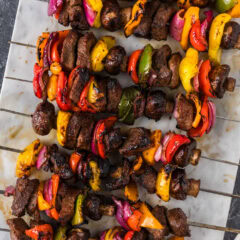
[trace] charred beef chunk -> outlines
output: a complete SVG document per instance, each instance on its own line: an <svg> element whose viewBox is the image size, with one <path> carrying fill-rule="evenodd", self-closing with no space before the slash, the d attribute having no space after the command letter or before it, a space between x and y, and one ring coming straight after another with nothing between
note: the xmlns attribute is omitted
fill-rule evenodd
<svg viewBox="0 0 240 240"><path fill-rule="evenodd" d="M190 237L190 232L189 227L187 223L187 218L184 212L179 208L175 208L167 211L167 217L170 229L173 234L177 236L182 237L186 236Z"/></svg>
<svg viewBox="0 0 240 240"><path fill-rule="evenodd" d="M121 26L124 26L130 21L132 13L132 7L125 7L127 8L123 8L120 10L120 14Z"/></svg>
<svg viewBox="0 0 240 240"><path fill-rule="evenodd" d="M12 215L19 217L23 216L25 213L25 208L26 208L33 193L35 192L39 185L39 180L35 179L32 180L19 178L17 180L14 194L12 206L11 207L12 211Z"/></svg>
<svg viewBox="0 0 240 240"><path fill-rule="evenodd" d="M118 111L118 106L121 99L122 93L122 88L117 79L111 78L110 77L107 81L107 94L108 98L107 111L111 113L117 113Z"/></svg>
<svg viewBox="0 0 240 240"><path fill-rule="evenodd" d="M34 217L34 218L38 223L40 219L40 213L38 207L38 185L34 190L30 198L29 202L27 206L27 212L30 216Z"/></svg>
<svg viewBox="0 0 240 240"><path fill-rule="evenodd" d="M82 229L78 228L73 228L75 229L72 229L68 235L67 240L89 240L90 238L90 233L88 229L80 228Z"/></svg>
<svg viewBox="0 0 240 240"><path fill-rule="evenodd" d="M100 209L101 201L100 197L95 194L88 194L85 200L84 199L83 211L84 215L88 217L93 220L97 221L101 219L102 217L102 213Z"/></svg>
<svg viewBox="0 0 240 240"><path fill-rule="evenodd" d="M154 216L161 224L164 228L161 230L159 230L147 228L147 230L149 233L149 240L158 240L165 239L165 235L166 237L169 233L169 230L166 217L167 209L163 206L155 206L152 211L152 213Z"/></svg>
<svg viewBox="0 0 240 240"><path fill-rule="evenodd" d="M76 144L77 149L86 150L90 150L90 148L92 137L92 133L94 128L95 122L93 116L89 114L82 114L81 112L81 120L80 118L81 127L77 140L77 146Z"/></svg>
<svg viewBox="0 0 240 240"><path fill-rule="evenodd" d="M141 94L135 98L133 102L134 118L136 119L142 117L144 114L145 106L146 102L145 97L143 94Z"/></svg>
<svg viewBox="0 0 240 240"><path fill-rule="evenodd" d="M140 23L134 30L134 35L138 37L141 37L146 38L150 37L151 26L153 17L160 5L160 1L156 0L155 0L151 2L147 2L145 10L144 15Z"/></svg>
<svg viewBox="0 0 240 240"><path fill-rule="evenodd" d="M80 30L88 30L89 28L88 22L87 22L83 8L81 5L78 5L74 6L70 6L72 7L68 8L69 20L70 23L72 28L75 29L73 28Z"/></svg>
<svg viewBox="0 0 240 240"><path fill-rule="evenodd" d="M59 221L62 225L66 225L68 221L69 221L73 218L74 214L75 201L77 197L80 193L81 191L78 189L68 187L68 188L65 195L62 200L61 207L61 209L59 213Z"/></svg>
<svg viewBox="0 0 240 240"><path fill-rule="evenodd" d="M225 24L223 36L222 35L221 47L225 49L229 49L234 48L234 47L236 44L237 43L240 32L240 25L236 22L231 21Z"/></svg>
<svg viewBox="0 0 240 240"><path fill-rule="evenodd" d="M158 120L165 114L169 114L173 112L174 107L174 103L170 100L167 100L166 95L165 93L160 90L151 90L153 91L149 91L146 102L145 112L145 116L151 119Z"/></svg>
<svg viewBox="0 0 240 240"><path fill-rule="evenodd" d="M89 69L91 68L91 64L90 57L91 50L95 44L96 44L97 40L95 36L92 32L87 32L89 33L83 34L85 35L79 38L78 42L77 57L77 61L76 65L82 67L80 68L85 68Z"/></svg>
<svg viewBox="0 0 240 240"><path fill-rule="evenodd" d="M151 134L149 130L144 128L138 127L140 128L131 128L129 132L128 136L123 145L119 150L120 154L124 155L125 156L131 156L143 151L151 147L152 144L150 138L150 134Z"/></svg>
<svg viewBox="0 0 240 240"><path fill-rule="evenodd" d="M141 230L142 231L138 232L135 231L133 236L132 239L133 240L144 240L148 239L148 235L145 229L141 229Z"/></svg>
<svg viewBox="0 0 240 240"><path fill-rule="evenodd" d="M132 175L133 180L144 187L148 192L148 193L152 194L155 193L156 189L156 184L157 174L155 170L151 167L150 166L146 166L145 168L140 170Z"/></svg>
<svg viewBox="0 0 240 240"><path fill-rule="evenodd" d="M104 5L101 12L101 22L104 28L112 32L119 30L121 27L120 8L120 7L117 0L106 0L105 2L104 0Z"/></svg>
<svg viewBox="0 0 240 240"><path fill-rule="evenodd" d="M172 54L168 62L168 68L171 70L172 74L171 80L169 85L168 86L173 89L178 87L180 85L179 68L180 63L182 58L180 54L181 53L175 53L173 54Z"/></svg>
<svg viewBox="0 0 240 240"><path fill-rule="evenodd" d="M73 173L68 163L69 157L69 156L63 153L60 153L56 147L55 151L53 151L51 152L50 163L52 165L51 169L55 174L59 174L60 177L65 180L70 179L72 176L73 178Z"/></svg>
<svg viewBox="0 0 240 240"><path fill-rule="evenodd" d="M101 201L100 210L103 216L114 216L116 212L116 206L111 197L106 196L102 195L97 195L100 197Z"/></svg>
<svg viewBox="0 0 240 240"><path fill-rule="evenodd" d="M119 128L114 128L114 129L108 132L104 135L104 139L105 151L108 152L112 152L118 149L119 149L123 142L122 136Z"/></svg>
<svg viewBox="0 0 240 240"><path fill-rule="evenodd" d="M196 149L196 145L197 145L195 140L193 139L191 139L191 143L183 145L177 150L173 158L173 163L180 167L186 167L190 162L192 158L193 153L194 155L194 150Z"/></svg>
<svg viewBox="0 0 240 240"><path fill-rule="evenodd" d="M115 47L111 48L108 54L105 59L105 63L104 65L105 69L108 73L112 75L116 75L120 73L122 64L123 64L125 56L126 56L126 52L124 48L120 46L113 46Z"/></svg>
<svg viewBox="0 0 240 240"><path fill-rule="evenodd" d="M8 219L7 222L8 226L9 224L10 232L10 236L11 240L28 240L32 239L25 235L25 229L26 231L29 227L25 221L21 218L15 218L11 219Z"/></svg>
<svg viewBox="0 0 240 240"><path fill-rule="evenodd" d="M77 45L79 37L79 35L76 31L72 30L70 30L63 43L62 51L61 56L61 64L64 70L69 72L73 70L75 66L76 60L76 55Z"/></svg>
<svg viewBox="0 0 240 240"><path fill-rule="evenodd" d="M69 2L68 0L64 0L63 3L62 9L59 16L58 22L64 26L68 26L69 24L69 13L68 15Z"/></svg>
<svg viewBox="0 0 240 240"><path fill-rule="evenodd" d="M72 80L72 86L69 92L69 97L71 101L75 104L76 104L79 102L80 96L84 87L89 80L89 70L86 68L79 68L75 71L74 72Z"/></svg>
<svg viewBox="0 0 240 240"><path fill-rule="evenodd" d="M102 188L103 189L107 191L111 191L121 189L123 188L129 183L130 179L130 165L128 160L126 159L124 159L122 165L114 168L114 169L111 170L110 177L104 178L103 178L101 182Z"/></svg>
<svg viewBox="0 0 240 240"><path fill-rule="evenodd" d="M211 85L215 95L219 98L222 98L224 94L226 89L224 88L225 84L225 80L226 81L230 71L230 66L225 64L224 65L220 65L213 67L209 74L209 77Z"/></svg>
<svg viewBox="0 0 240 240"><path fill-rule="evenodd" d="M184 169L177 169L173 171L170 186L170 193L172 197L178 200L185 200L187 196L188 186L188 182L186 178L186 174Z"/></svg>
<svg viewBox="0 0 240 240"><path fill-rule="evenodd" d="M176 118L177 122L177 126L179 129L187 131L191 129L192 127L192 123L194 119L194 107L191 102L187 100L185 96L183 94L179 93L176 97L175 108L174 117Z"/></svg>
<svg viewBox="0 0 240 240"><path fill-rule="evenodd" d="M69 148L70 149L74 149L77 143L77 139L81 128L81 114L77 113L73 113L73 114L70 119L67 127L66 136L67 141L66 142L65 147Z"/></svg>
<svg viewBox="0 0 240 240"><path fill-rule="evenodd" d="M171 48L167 45L165 45L160 48L154 51L152 59L152 66L153 68L151 72L150 73L149 79L148 81L150 86L155 87L165 87L171 85L172 73L171 69L169 69L168 65L168 61L170 57L172 52Z"/></svg>
<svg viewBox="0 0 240 240"><path fill-rule="evenodd" d="M152 39L154 39L158 41L165 40L167 39L168 33L168 23L171 18L175 12L175 9L171 6L164 4L162 4L155 14L151 27L151 35Z"/></svg>
<svg viewBox="0 0 240 240"><path fill-rule="evenodd" d="M47 67L43 69L41 74L39 78L39 84L42 94L42 99L45 101L47 98L47 87L50 77L48 73L48 69L49 71L48 67Z"/></svg>
<svg viewBox="0 0 240 240"><path fill-rule="evenodd" d="M47 101L38 104L34 113L32 117L32 126L36 134L43 135L47 135L50 133L51 129L55 127L56 124L55 109L53 104Z"/></svg>

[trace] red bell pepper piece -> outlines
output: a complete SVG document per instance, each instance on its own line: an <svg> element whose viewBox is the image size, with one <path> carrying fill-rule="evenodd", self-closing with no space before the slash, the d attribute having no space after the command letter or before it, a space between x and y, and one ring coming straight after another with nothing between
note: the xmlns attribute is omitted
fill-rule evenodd
<svg viewBox="0 0 240 240"><path fill-rule="evenodd" d="M139 82L139 80L137 72L137 67L138 61L140 57L143 50L138 50L134 51L131 55L129 59L128 68L128 73L131 77L135 84L138 84Z"/></svg>
<svg viewBox="0 0 240 240"><path fill-rule="evenodd" d="M192 45L196 50L201 51L206 51L207 49L208 44L206 40L202 34L201 31L201 25L200 20L197 20L193 25L190 32L190 41Z"/></svg>
<svg viewBox="0 0 240 240"><path fill-rule="evenodd" d="M201 113L202 118L200 123L197 128L193 128L188 131L188 135L191 137L202 137L204 133L205 133L208 128L209 122L209 114L208 103L208 99L205 95L202 106Z"/></svg>
<svg viewBox="0 0 240 240"><path fill-rule="evenodd" d="M124 237L124 240L131 240L133 238L134 232L135 231L128 231Z"/></svg>
<svg viewBox="0 0 240 240"><path fill-rule="evenodd" d="M171 139L168 144L166 150L166 163L163 164L167 164L171 163L172 159L176 152L182 145L190 143L192 141L189 138L183 135L177 134L175 134Z"/></svg>
<svg viewBox="0 0 240 240"><path fill-rule="evenodd" d="M103 159L107 158L106 157L105 152L105 148L103 140L104 135L105 131L113 126L117 120L117 117L113 116L112 116L105 119L99 121L96 126L94 132L94 139L95 143L97 146L97 154Z"/></svg>
<svg viewBox="0 0 240 240"><path fill-rule="evenodd" d="M42 240L52 240L53 238L53 230L51 225L49 224L43 224L45 225L41 225L35 226L35 227L28 230L25 230L25 234L29 237L35 240L41 239Z"/></svg>
<svg viewBox="0 0 240 240"><path fill-rule="evenodd" d="M82 160L83 156L83 155L76 152L72 153L70 157L69 164L74 174L75 173L76 173L79 162Z"/></svg>
<svg viewBox="0 0 240 240"><path fill-rule="evenodd" d="M89 81L85 86L80 96L80 99L78 103L78 106L82 112L87 112L96 113L97 111L97 110L92 104L88 102L88 94L90 86L92 81L94 81L94 77L92 76L91 76Z"/></svg>
<svg viewBox="0 0 240 240"><path fill-rule="evenodd" d="M33 89L36 96L36 97L41 98L42 98L42 92L39 81L40 77L40 76L42 69L37 63L35 63L34 68L34 72L33 85Z"/></svg>
<svg viewBox="0 0 240 240"><path fill-rule="evenodd" d="M69 98L68 97L67 79L67 77L65 73L64 72L60 72L58 79L57 94L56 100L58 105L61 110L66 111L71 110L71 103Z"/></svg>
<svg viewBox="0 0 240 240"><path fill-rule="evenodd" d="M199 71L199 85L200 89L204 95L208 96L209 97L215 98L209 78L209 73L211 70L211 65L210 60L207 60L202 63L202 64Z"/></svg>

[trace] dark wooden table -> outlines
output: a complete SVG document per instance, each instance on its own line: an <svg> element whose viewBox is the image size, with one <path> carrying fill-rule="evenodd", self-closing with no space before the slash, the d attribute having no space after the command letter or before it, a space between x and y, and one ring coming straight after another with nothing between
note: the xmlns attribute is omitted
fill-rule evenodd
<svg viewBox="0 0 240 240"><path fill-rule="evenodd" d="M16 13L18 4L18 0L0 0L0 88L1 88L3 76L4 74L5 66L8 54L9 46L8 42L11 38ZM240 230L240 199L233 199L231 204L231 208L230 208L227 226L230 227L235 228L239 228ZM240 170L238 170L237 179L235 184L234 193L235 194L240 194ZM230 234L228 232L225 236L224 240L233 240L235 236L234 234ZM221 210L219 210L219 214L221 214ZM201 236L199 236L199 239L201 239Z"/></svg>

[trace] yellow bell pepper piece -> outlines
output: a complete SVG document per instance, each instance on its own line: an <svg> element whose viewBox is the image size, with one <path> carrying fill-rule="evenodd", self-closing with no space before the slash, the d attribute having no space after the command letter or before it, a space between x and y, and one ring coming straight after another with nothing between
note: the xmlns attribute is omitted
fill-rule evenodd
<svg viewBox="0 0 240 240"><path fill-rule="evenodd" d="M186 91L186 92L190 92L194 91L194 89L191 82L192 78L194 78L198 73L198 60L199 56L198 51L192 48L189 48L186 53L186 55L182 60L179 67L179 75L183 86Z"/></svg>
<svg viewBox="0 0 240 240"><path fill-rule="evenodd" d="M139 210L143 215L141 217L139 226L146 228L154 229L159 230L165 229L164 228L160 222L155 218L145 203L141 203Z"/></svg>
<svg viewBox="0 0 240 240"><path fill-rule="evenodd" d="M169 239L170 240L184 240L184 237L180 237L174 236Z"/></svg>
<svg viewBox="0 0 240 240"><path fill-rule="evenodd" d="M100 168L99 170L97 162L93 161L91 161L90 160L89 165L92 171L92 175L93 175L91 179L89 181L89 185L90 185L92 190L95 191L100 191Z"/></svg>
<svg viewBox="0 0 240 240"><path fill-rule="evenodd" d="M58 76L54 74L50 77L47 87L47 95L49 100L52 101L56 99L57 87L58 80Z"/></svg>
<svg viewBox="0 0 240 240"><path fill-rule="evenodd" d="M184 16L184 19L185 21L182 33L180 44L184 50L187 50L188 46L189 38L189 34L193 24L199 19L199 7L189 7Z"/></svg>
<svg viewBox="0 0 240 240"><path fill-rule="evenodd" d="M90 5L94 12L95 11L97 13L96 17L94 21L93 27L98 28L102 27L101 26L101 11L103 7L103 5L102 0L88 0L89 5Z"/></svg>
<svg viewBox="0 0 240 240"><path fill-rule="evenodd" d="M30 144L30 145L25 148L23 152L19 154L16 165L16 175L19 179L20 178L24 176L29 176L31 172L31 168L35 166L38 154L42 148L43 146L40 142L40 140L38 139L37 139Z"/></svg>
<svg viewBox="0 0 240 240"><path fill-rule="evenodd" d="M124 32L126 37L128 37L132 34L134 30L140 23L143 16L143 14L145 10L145 5L147 1L148 0L138 0L134 5L132 9L131 19L130 20L126 25L124 28Z"/></svg>
<svg viewBox="0 0 240 240"><path fill-rule="evenodd" d="M231 16L228 14L224 13L216 16L212 22L209 34L209 50L208 52L210 61L211 61L215 64L219 64L221 63L221 59L222 51L221 47L220 47L223 34L224 30L225 24L231 20Z"/></svg>
<svg viewBox="0 0 240 240"><path fill-rule="evenodd" d="M57 121L57 137L58 141L61 146L64 146L66 142L66 136L67 128L70 118L72 115L71 113L62 111L60 111L58 112Z"/></svg>
<svg viewBox="0 0 240 240"><path fill-rule="evenodd" d="M129 200L133 202L137 202L139 198L139 197L138 189L136 183L133 181L131 181L126 187L125 185L124 193L125 197Z"/></svg>
<svg viewBox="0 0 240 240"><path fill-rule="evenodd" d="M105 240L113 240L115 236L115 234L119 232L121 229L120 227L114 227L113 229L109 229L106 234L105 236Z"/></svg>
<svg viewBox="0 0 240 240"><path fill-rule="evenodd" d="M100 39L94 47L91 53L91 66L93 71L95 72L99 72L103 71L104 67L104 66L103 62L102 62L107 55L109 51L116 43L116 41L114 37L109 36L105 36Z"/></svg>
<svg viewBox="0 0 240 240"><path fill-rule="evenodd" d="M240 0L238 0L238 2L232 9L227 12L232 18L240 18Z"/></svg>
<svg viewBox="0 0 240 240"><path fill-rule="evenodd" d="M53 62L50 66L50 70L52 73L53 74L57 75L62 71L62 67L61 67L60 63L56 62Z"/></svg>
<svg viewBox="0 0 240 240"><path fill-rule="evenodd" d="M116 45L116 41L115 37L109 36L104 36L99 39L102 40L106 43L108 50L109 50Z"/></svg>
<svg viewBox="0 0 240 240"><path fill-rule="evenodd" d="M188 9L191 5L190 0L178 0L177 3L178 7L181 8Z"/></svg>
<svg viewBox="0 0 240 240"><path fill-rule="evenodd" d="M149 149L146 150L142 152L144 160L150 165L154 165L155 164L155 160L154 158L155 154L161 143L161 140L162 134L161 130L158 130L154 131L151 135L150 140L151 138L151 142L153 142L154 146Z"/></svg>
<svg viewBox="0 0 240 240"><path fill-rule="evenodd" d="M192 124L193 129L194 128L197 128L198 124L199 125L201 118L201 103L197 95L198 94L193 93L189 93L186 95L187 99L193 100L191 101L194 103L196 111L195 116L195 118Z"/></svg>
<svg viewBox="0 0 240 240"><path fill-rule="evenodd" d="M51 207L51 205L45 200L43 196L44 182L41 182L38 189L38 208L40 211L44 211L50 209Z"/></svg>
<svg viewBox="0 0 240 240"><path fill-rule="evenodd" d="M172 171L169 174L163 166L159 172L157 177L156 184L156 192L157 194L163 201L168 202L170 198L170 186Z"/></svg>

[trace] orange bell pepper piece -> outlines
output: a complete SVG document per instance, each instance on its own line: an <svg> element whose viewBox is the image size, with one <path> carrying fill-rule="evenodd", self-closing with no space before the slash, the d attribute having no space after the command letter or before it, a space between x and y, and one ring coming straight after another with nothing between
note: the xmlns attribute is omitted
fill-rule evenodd
<svg viewBox="0 0 240 240"><path fill-rule="evenodd" d="M197 128L193 128L188 131L188 135L191 137L195 138L196 137L202 137L203 135L206 131L208 127L209 123L209 118L208 113L209 115L208 103L207 105L208 100L206 96L205 95L202 106L201 113L202 118L200 123L198 127Z"/></svg>
<svg viewBox="0 0 240 240"><path fill-rule="evenodd" d="M76 174L78 164L81 160L82 159L82 155L78 154L80 153L75 152L73 153L72 153L70 157L69 164L74 174L75 172Z"/></svg>
<svg viewBox="0 0 240 240"><path fill-rule="evenodd" d="M133 213L128 219L127 222L128 226L134 231L138 231L137 232L141 231L140 222L142 215L143 215L141 211L137 210L136 210L133 208L131 208Z"/></svg>
<svg viewBox="0 0 240 240"><path fill-rule="evenodd" d="M124 193L125 197L129 200L133 202L137 202L139 198L139 197L138 189L136 183L133 181L131 181L126 187L125 185Z"/></svg>
<svg viewBox="0 0 240 240"><path fill-rule="evenodd" d="M147 0L138 0L134 5L132 9L132 13L130 21L128 22L124 28L124 32L126 37L128 37L132 34L134 30L140 23L144 13L145 9L145 5L147 2Z"/></svg>
<svg viewBox="0 0 240 240"><path fill-rule="evenodd" d="M44 182L41 182L38 189L38 209L41 211L47 210L51 208L51 205L44 199L43 194Z"/></svg>
<svg viewBox="0 0 240 240"><path fill-rule="evenodd" d="M49 224L42 224L44 225L40 225L36 226L33 228L26 230L25 229L25 234L29 237L35 240L41 239L45 239L52 240L53 238L53 230L51 225ZM51 235L50 239L48 238L44 238L44 236L49 235L49 232Z"/></svg>

